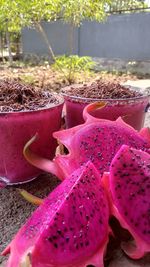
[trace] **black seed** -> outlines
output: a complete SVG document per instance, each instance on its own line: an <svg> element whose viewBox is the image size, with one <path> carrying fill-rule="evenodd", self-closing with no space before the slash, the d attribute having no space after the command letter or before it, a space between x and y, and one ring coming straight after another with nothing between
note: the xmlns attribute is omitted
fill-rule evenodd
<svg viewBox="0 0 150 267"><path fill-rule="evenodd" d="M86 241L85 244L85 246L88 246L89 245L89 241Z"/></svg>
<svg viewBox="0 0 150 267"><path fill-rule="evenodd" d="M86 214L86 219L89 220L89 216L87 215Z"/></svg>
<svg viewBox="0 0 150 267"><path fill-rule="evenodd" d="M75 244L75 248L78 249L79 247L79 245L77 244Z"/></svg>
<svg viewBox="0 0 150 267"><path fill-rule="evenodd" d="M53 241L51 237L50 238L49 236L48 241L53 242Z"/></svg>
<svg viewBox="0 0 150 267"><path fill-rule="evenodd" d="M54 243L54 247L57 248L58 248L58 247L57 243Z"/></svg>
<svg viewBox="0 0 150 267"><path fill-rule="evenodd" d="M69 231L68 230L65 226L64 231L65 232Z"/></svg>
<svg viewBox="0 0 150 267"><path fill-rule="evenodd" d="M135 197L135 194L131 192L130 195L131 197Z"/></svg>
<svg viewBox="0 0 150 267"><path fill-rule="evenodd" d="M66 237L66 243L70 242L69 241L69 237Z"/></svg>
<svg viewBox="0 0 150 267"><path fill-rule="evenodd" d="M145 181L149 180L149 177L145 177L143 180L143 182L147 182Z"/></svg>
<svg viewBox="0 0 150 267"><path fill-rule="evenodd" d="M102 219L99 219L99 223L102 224Z"/></svg>
<svg viewBox="0 0 150 267"><path fill-rule="evenodd" d="M82 232L81 234L80 232L79 237L82 238L83 236Z"/></svg>
<svg viewBox="0 0 150 267"><path fill-rule="evenodd" d="M61 235L62 234L61 230L57 230L57 233Z"/></svg>

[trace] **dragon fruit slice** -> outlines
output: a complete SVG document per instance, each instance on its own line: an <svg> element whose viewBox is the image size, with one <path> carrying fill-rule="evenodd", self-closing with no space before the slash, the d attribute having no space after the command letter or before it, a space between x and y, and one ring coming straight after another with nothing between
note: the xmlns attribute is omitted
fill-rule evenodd
<svg viewBox="0 0 150 267"><path fill-rule="evenodd" d="M65 130L59 131L54 133L54 137L58 139L60 143L63 143L67 148L69 152L67 155L58 155L51 161L42 158L37 155L33 154L29 147L33 141L35 141L36 137L33 137L26 145L24 150L24 154L27 160L32 164L44 170L52 173L59 177L62 180L69 175L76 169L81 166L89 160L92 161L95 166L99 171L102 176L104 171L108 171L111 162L114 156L119 149L124 144L131 146L135 148L144 150L149 152L150 144L146 139L130 126L128 125L120 118L115 121L104 120L96 118L91 115L93 110L98 108L102 108L101 103L95 103L87 106L84 110L83 114L86 121L84 124Z"/></svg>
<svg viewBox="0 0 150 267"><path fill-rule="evenodd" d="M106 188L109 191L112 205L112 212L114 216L118 219L122 226L130 232L134 239L134 241L122 243L122 247L127 255L134 259L138 259L142 257L145 253L150 252L150 155L145 152L131 148L125 145L123 145L117 153L112 161L110 168L110 175L106 174L104 175L103 180Z"/></svg>
<svg viewBox="0 0 150 267"><path fill-rule="evenodd" d="M146 141L150 144L150 128L144 127L146 128L142 128L139 133L140 133L141 137L142 135Z"/></svg>
<svg viewBox="0 0 150 267"><path fill-rule="evenodd" d="M8 261L7 267L19 267L23 266L42 267L52 267L56 266L71 267L84 267L88 265L93 265L97 267L103 267L103 255L107 246L109 231L108 221L109 217L109 212L108 201L104 189L100 183L100 175L92 163L88 162L85 166L80 168L73 173L69 178L64 180L42 203L26 223L20 230L14 239L2 254L5 255L10 252L10 257Z"/></svg>

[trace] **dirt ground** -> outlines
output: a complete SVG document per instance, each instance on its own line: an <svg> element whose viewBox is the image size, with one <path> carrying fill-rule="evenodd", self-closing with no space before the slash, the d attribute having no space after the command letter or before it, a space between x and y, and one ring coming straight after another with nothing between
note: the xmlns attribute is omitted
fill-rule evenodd
<svg viewBox="0 0 150 267"><path fill-rule="evenodd" d="M68 85L68 83L65 79L61 73L54 70L48 65L36 66L27 66L8 68L8 67L4 65L5 66L0 66L0 79L8 78L13 78L18 79L26 83L28 83L36 85L42 88L43 86L50 90L53 90L57 92L63 87ZM79 83L84 82L88 82L97 79L102 78L107 79L110 81L122 82L126 82L128 80L136 80L144 77L142 76L130 74L109 73L105 72L91 72L85 73L85 72L78 75L75 81Z"/></svg>
<svg viewBox="0 0 150 267"><path fill-rule="evenodd" d="M20 186L16 186L8 187L4 189L0 190L0 253L4 249L11 240L14 235L34 210L37 207L33 205L24 200L20 195L20 194L17 190L17 188L22 188L40 197L45 197L48 193L54 189L59 182L57 178L50 175L47 175L43 174L45 175L40 175L37 179L27 184L25 184ZM2 263L4 259L3 257L0 257L0 263Z"/></svg>

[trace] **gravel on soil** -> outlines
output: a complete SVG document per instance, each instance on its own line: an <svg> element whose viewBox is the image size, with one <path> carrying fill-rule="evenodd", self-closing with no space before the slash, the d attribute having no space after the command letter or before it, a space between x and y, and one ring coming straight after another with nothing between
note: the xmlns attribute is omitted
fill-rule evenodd
<svg viewBox="0 0 150 267"><path fill-rule="evenodd" d="M47 91L41 90L40 90L34 86L24 84L15 80L5 79L7 80L0 80L0 112L25 111L42 109L43 108L48 107L51 105L58 104L59 102L55 96L51 93Z"/></svg>
<svg viewBox="0 0 150 267"><path fill-rule="evenodd" d="M130 89L124 86L117 82L114 82L102 79L100 79L90 83L85 83L82 85L80 84L76 85L72 85L69 87L63 88L61 92L71 96L73 96L82 97L96 99L94 98L101 99L119 99L132 98L137 97L142 95L138 92L134 90L130 90Z"/></svg>

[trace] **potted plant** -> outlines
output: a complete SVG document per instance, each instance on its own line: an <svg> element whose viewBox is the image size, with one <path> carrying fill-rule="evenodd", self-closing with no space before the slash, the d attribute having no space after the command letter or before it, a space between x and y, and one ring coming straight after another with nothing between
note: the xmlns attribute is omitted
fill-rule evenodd
<svg viewBox="0 0 150 267"><path fill-rule="evenodd" d="M48 159L53 158L57 144L57 142L53 139L52 134L55 131L59 130L61 123L61 116L63 105L63 98L59 95L35 88L31 86L22 84L16 81L6 80L0 80L0 149L0 180L6 184L23 183L33 179L42 172L38 169L32 166L24 159L23 152L23 148L27 141L36 133L38 134L38 141L34 143L32 149Z"/></svg>
<svg viewBox="0 0 150 267"><path fill-rule="evenodd" d="M123 117L124 121L135 128L135 129L140 130L144 123L145 116L145 112L149 104L149 95L147 94L140 93L139 88L132 87L128 87L121 85L118 83L107 82L102 80L98 80L94 82L89 84L77 84L66 87L61 90L61 92L65 100L66 112L66 124L68 128L72 127L79 124L83 123L83 119L82 115L84 107L88 104L96 101L100 102L101 101L106 103L105 108L94 111L94 115L100 118L112 120L116 120L119 116Z"/></svg>

